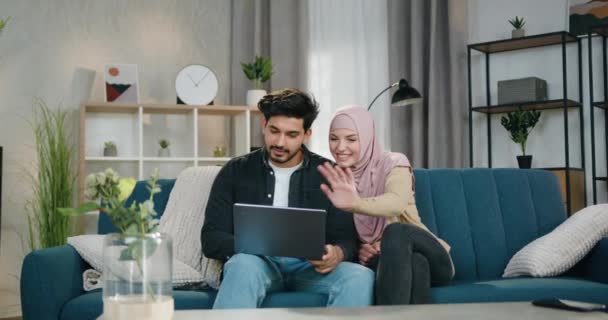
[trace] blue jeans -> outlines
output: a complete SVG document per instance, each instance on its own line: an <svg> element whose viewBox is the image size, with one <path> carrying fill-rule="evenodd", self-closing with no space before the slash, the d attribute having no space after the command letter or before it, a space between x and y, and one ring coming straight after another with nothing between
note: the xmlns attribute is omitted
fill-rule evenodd
<svg viewBox="0 0 608 320"><path fill-rule="evenodd" d="M324 275L317 272L309 262L295 258L279 257L267 257L244 254L236 254L228 260L224 266L224 276L213 307L215 309L246 308L253 308L260 307L268 293L284 291L299 291L326 294L328 298L327 306L341 307L367 306L373 304L374 288L374 272L368 268L354 263L342 262L331 272Z"/></svg>

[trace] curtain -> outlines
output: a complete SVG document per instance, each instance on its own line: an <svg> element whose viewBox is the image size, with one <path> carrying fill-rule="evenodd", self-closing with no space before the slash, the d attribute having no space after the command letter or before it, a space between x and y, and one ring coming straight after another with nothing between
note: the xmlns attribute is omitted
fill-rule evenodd
<svg viewBox="0 0 608 320"><path fill-rule="evenodd" d="M388 61L387 12L386 1L350 0L308 0L309 23L308 80L307 87L319 101L321 108L319 117L313 126L313 133L309 145L312 150L327 157L331 158L328 147L328 132L332 114L339 108L346 105L354 104L366 107L376 94L388 86ZM388 95L383 95L374 105L372 109L376 124L376 133L381 143L386 146L390 146L390 137L388 129Z"/></svg>
<svg viewBox="0 0 608 320"><path fill-rule="evenodd" d="M306 2L291 0L272 1L268 0L231 0L231 55L230 78L230 104L235 105L244 105L247 90L253 89L251 82L244 75L240 63L253 61L256 54L272 58L274 73L270 80L263 85L265 90L275 90L290 87L306 90L307 75L306 68L307 51ZM252 146L257 147L262 146L261 126L259 122L254 121L252 127Z"/></svg>
<svg viewBox="0 0 608 320"><path fill-rule="evenodd" d="M388 19L390 78L394 81L400 78L406 78L424 97L423 103L405 108L391 108L390 120L393 151L405 153L416 167L462 167L468 164L468 133L467 128L468 120L466 60L467 26L467 0L388 0Z"/></svg>
<svg viewBox="0 0 608 320"><path fill-rule="evenodd" d="M272 57L275 73L265 88L273 90L288 87L295 87L312 93L320 104L321 113L313 125L313 133L308 145L315 152L330 158L328 147L328 131L332 114L340 107L351 104L367 106L380 91L401 78L406 78L424 97L423 103L405 108L390 108L390 98L395 89L382 95L375 103L371 110L376 122L376 134L385 149L405 153L416 167L462 167L467 163L468 123L466 76L467 0L279 0L231 0L232 19L231 78L231 104L244 104L246 91L252 86L240 70L240 61L251 61L256 54ZM261 145L260 124L253 126L254 142Z"/></svg>

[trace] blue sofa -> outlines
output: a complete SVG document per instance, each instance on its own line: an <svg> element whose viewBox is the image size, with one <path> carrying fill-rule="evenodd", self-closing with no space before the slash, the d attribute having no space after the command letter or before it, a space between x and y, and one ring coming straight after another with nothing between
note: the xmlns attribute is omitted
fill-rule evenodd
<svg viewBox="0 0 608 320"><path fill-rule="evenodd" d="M567 218L556 176L551 172L538 170L502 169L415 169L416 201L423 221L428 227L451 245L456 272L454 280L447 286L432 288L433 303L452 303L514 301L527 301L541 298L556 297L608 304L608 238L603 239L583 261L562 276L551 278L526 278L502 279L501 275L510 258L527 243L551 231ZM66 245L29 253L24 261L21 278L21 294L23 319L51 320L94 319L102 313L101 291L83 292L82 273L88 266L71 246ZM263 307L293 307L324 306L326 296L314 294L286 292L269 295L264 302ZM174 290L175 309L202 309L211 307L216 294L215 290ZM174 180L163 180L161 193L156 198L157 212L163 213ZM140 181L131 199L142 199L148 197L145 185ZM101 215L99 223L99 233L111 232L112 228L106 218Z"/></svg>

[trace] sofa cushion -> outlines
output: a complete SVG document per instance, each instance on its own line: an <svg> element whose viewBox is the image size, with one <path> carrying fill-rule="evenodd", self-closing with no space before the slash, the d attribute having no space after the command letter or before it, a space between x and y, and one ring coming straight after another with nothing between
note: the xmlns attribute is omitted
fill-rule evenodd
<svg viewBox="0 0 608 320"><path fill-rule="evenodd" d="M505 269L503 277L526 276L543 277L559 275L565 272L586 256L589 251L602 239L608 235L608 204L599 204L584 208L565 221L550 233L531 242L514 255Z"/></svg>
<svg viewBox="0 0 608 320"><path fill-rule="evenodd" d="M432 303L459 303L482 302L528 301L546 298L560 298L585 301L597 303L608 303L608 284L604 284L576 278L555 277L557 278L522 278L500 279L484 281L457 281L448 286L432 288Z"/></svg>
<svg viewBox="0 0 608 320"><path fill-rule="evenodd" d="M97 235L87 234L67 238L67 241L69 245L76 249L79 255L94 269L100 272L103 272L103 253L104 243L106 235ZM198 271L173 257L172 280L174 286L178 286L195 283L200 283L204 280L202 274Z"/></svg>
<svg viewBox="0 0 608 320"><path fill-rule="evenodd" d="M61 314L61 320L80 320L95 319L101 315L103 311L102 294L101 290L95 290L77 297L68 302L63 308ZM217 291L212 290L204 291L178 290L173 291L175 310L192 309L211 309Z"/></svg>

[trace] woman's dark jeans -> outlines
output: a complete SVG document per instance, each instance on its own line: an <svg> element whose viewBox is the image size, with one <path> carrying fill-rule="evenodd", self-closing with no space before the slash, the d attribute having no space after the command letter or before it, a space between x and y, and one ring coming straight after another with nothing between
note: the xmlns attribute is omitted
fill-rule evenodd
<svg viewBox="0 0 608 320"><path fill-rule="evenodd" d="M422 229L411 224L397 223L391 223L384 231L382 238L380 255L371 260L368 266L376 271L376 278L375 293L377 305L422 304L430 302L430 287L445 284L451 280L453 273L451 260L449 255L434 236Z"/></svg>

